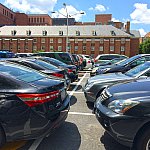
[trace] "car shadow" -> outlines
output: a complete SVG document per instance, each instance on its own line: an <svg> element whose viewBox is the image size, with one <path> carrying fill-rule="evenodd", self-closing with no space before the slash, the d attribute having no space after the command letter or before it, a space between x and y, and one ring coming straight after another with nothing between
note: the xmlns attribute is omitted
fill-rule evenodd
<svg viewBox="0 0 150 150"><path fill-rule="evenodd" d="M87 107L91 110L93 110L94 106L94 103L90 102L85 103L87 104Z"/></svg>
<svg viewBox="0 0 150 150"><path fill-rule="evenodd" d="M75 88L76 84L70 84L70 86L68 90L69 91L71 91ZM83 88L82 87L81 85L80 85L79 84L76 90L77 91Z"/></svg>
<svg viewBox="0 0 150 150"><path fill-rule="evenodd" d="M51 150L49 149L56 150L79 150L79 149L81 142L81 136L77 127L74 123L69 122L65 122L61 127L56 130L56 132L51 135L43 140L39 147L38 146L37 150Z"/></svg>
<svg viewBox="0 0 150 150"><path fill-rule="evenodd" d="M73 95L72 94L70 102L70 106L74 105L77 101L77 98Z"/></svg>
<svg viewBox="0 0 150 150"><path fill-rule="evenodd" d="M112 138L105 130L104 134L100 137L100 142L104 144L105 150L131 150L131 149L120 144L114 139L113 140L113 136Z"/></svg>

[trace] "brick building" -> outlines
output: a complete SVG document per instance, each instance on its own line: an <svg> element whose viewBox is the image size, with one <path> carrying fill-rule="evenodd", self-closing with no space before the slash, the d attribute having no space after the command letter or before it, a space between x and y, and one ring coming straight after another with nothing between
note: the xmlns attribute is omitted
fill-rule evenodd
<svg viewBox="0 0 150 150"><path fill-rule="evenodd" d="M51 27L52 23L52 18L47 14L27 14L18 12L14 12L6 7L4 5L0 4L0 26L9 25L15 25L19 26L32 25L32 26L35 25L50 25Z"/></svg>
<svg viewBox="0 0 150 150"><path fill-rule="evenodd" d="M130 34L111 25L101 25L81 26L69 26L68 30L69 44L68 42L70 53L82 54L80 53L92 55L95 57L99 54L106 54L111 53L124 54L128 56L132 56L138 53L139 45L139 39L140 35L138 31L132 30L131 29ZM6 49L10 50L14 52L31 52L39 50L48 51L66 51L66 44L67 30L66 26L5 26L0 28L0 49Z"/></svg>

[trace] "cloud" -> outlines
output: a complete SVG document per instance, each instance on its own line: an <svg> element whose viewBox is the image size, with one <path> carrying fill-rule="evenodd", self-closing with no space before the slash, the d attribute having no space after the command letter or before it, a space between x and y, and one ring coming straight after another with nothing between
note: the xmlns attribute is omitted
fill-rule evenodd
<svg viewBox="0 0 150 150"><path fill-rule="evenodd" d="M57 0L5 0L4 4L9 8L14 10L12 11L18 11L26 13L32 13L32 14L34 13L39 14L43 13L47 13L52 11L54 7L57 2Z"/></svg>
<svg viewBox="0 0 150 150"><path fill-rule="evenodd" d="M61 10L55 11L57 12L52 14L52 18L66 18L67 16L67 14L68 12L69 17L71 18L75 18L76 21L78 21L83 17L81 16L86 15L84 11L80 10L80 11L75 8L71 5L67 5L66 7L66 8L63 8L59 9ZM82 12L84 12L84 14L79 14ZM66 13L66 9L67 8L67 12L67 13Z"/></svg>
<svg viewBox="0 0 150 150"><path fill-rule="evenodd" d="M148 5L146 4L139 3L135 3L134 5L135 9L130 15L130 16L132 20L131 22L133 23L137 23L150 24L150 9L148 9Z"/></svg>
<svg viewBox="0 0 150 150"><path fill-rule="evenodd" d="M122 22L118 20L119 19L113 18L112 17L112 21L115 22Z"/></svg>
<svg viewBox="0 0 150 150"><path fill-rule="evenodd" d="M143 28L140 28L139 30L141 37L143 37L147 34Z"/></svg>
<svg viewBox="0 0 150 150"><path fill-rule="evenodd" d="M93 10L101 12L107 11L105 10L110 8L107 7L106 9L105 6L104 6L100 4L96 4L95 8L91 7L90 6L89 10Z"/></svg>

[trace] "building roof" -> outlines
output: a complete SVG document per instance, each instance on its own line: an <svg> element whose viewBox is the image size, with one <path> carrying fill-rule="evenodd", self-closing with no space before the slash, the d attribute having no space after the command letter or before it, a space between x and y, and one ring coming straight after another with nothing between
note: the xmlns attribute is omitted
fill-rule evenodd
<svg viewBox="0 0 150 150"><path fill-rule="evenodd" d="M95 34L94 36L105 37L112 37L110 36L119 37L139 37L139 35L137 31L132 31L132 34L129 34L111 25L92 25L88 26L84 25L86 26L68 26L68 36L78 36L84 37L85 36L93 36L93 34L93 33ZM62 37L63 36L66 36L67 32L67 26L4 26L0 28L0 36L10 36L12 35L12 31L16 30L16 36L25 36L27 35L27 31L31 30L31 36L43 36L43 31L47 31L47 36L60 36L59 31L62 31L63 33ZM77 31L80 34L78 35L77 35Z"/></svg>

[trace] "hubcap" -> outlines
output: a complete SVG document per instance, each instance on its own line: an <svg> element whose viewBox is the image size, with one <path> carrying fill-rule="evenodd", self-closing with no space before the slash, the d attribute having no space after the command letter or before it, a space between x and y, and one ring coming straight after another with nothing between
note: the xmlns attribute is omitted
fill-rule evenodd
<svg viewBox="0 0 150 150"><path fill-rule="evenodd" d="M146 146L146 150L150 150L150 139L149 139Z"/></svg>

